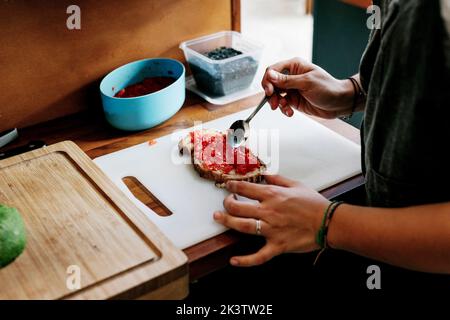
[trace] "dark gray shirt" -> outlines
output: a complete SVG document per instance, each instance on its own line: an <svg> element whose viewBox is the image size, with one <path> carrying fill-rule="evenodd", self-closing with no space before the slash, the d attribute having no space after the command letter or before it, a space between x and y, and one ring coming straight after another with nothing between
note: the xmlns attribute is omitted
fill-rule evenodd
<svg viewBox="0 0 450 320"><path fill-rule="evenodd" d="M446 60L446 46L448 42L448 36L442 17L440 0L382 0L373 2L382 8L382 29L372 32L368 46L361 61L360 72L362 84L368 95L364 120L361 132L363 151L362 163L366 181L367 198L369 206L396 207L438 202L450 201L450 70Z"/></svg>

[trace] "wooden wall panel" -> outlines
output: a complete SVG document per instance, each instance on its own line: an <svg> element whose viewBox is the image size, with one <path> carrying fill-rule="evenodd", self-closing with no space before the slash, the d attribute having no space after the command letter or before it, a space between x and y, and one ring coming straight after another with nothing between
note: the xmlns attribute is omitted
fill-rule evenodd
<svg viewBox="0 0 450 320"><path fill-rule="evenodd" d="M0 40L0 131L15 126L22 127L80 111L87 108L99 108L100 104L98 86L100 79L111 70L125 63L138 59L161 56L182 59L182 52L177 48L181 41L222 30L232 29L232 0L110 0L106 1L90 0L67 1L63 0L38 0L34 1L18 0L0 1L0 29L2 33ZM66 26L67 6L75 4L81 8L81 30L68 30Z"/></svg>
<svg viewBox="0 0 450 320"><path fill-rule="evenodd" d="M232 13L232 30L240 32L241 30L241 1L239 0L232 0L232 9L231 7Z"/></svg>

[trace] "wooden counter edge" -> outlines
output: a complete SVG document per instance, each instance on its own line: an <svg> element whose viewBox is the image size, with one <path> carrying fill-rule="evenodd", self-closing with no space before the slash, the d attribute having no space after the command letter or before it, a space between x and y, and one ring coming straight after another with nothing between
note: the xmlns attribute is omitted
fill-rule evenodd
<svg viewBox="0 0 450 320"><path fill-rule="evenodd" d="M139 297L135 300L181 300L186 298L189 294L189 290L184 288L189 288L189 275L184 276L179 278L166 285Z"/></svg>

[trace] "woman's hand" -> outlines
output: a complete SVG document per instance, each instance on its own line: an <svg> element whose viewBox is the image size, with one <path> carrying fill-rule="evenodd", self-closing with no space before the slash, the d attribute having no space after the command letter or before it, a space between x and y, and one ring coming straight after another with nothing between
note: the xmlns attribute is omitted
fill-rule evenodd
<svg viewBox="0 0 450 320"><path fill-rule="evenodd" d="M284 114L289 117L293 115L294 108L307 114L329 119L348 114L351 112L354 94L354 89L350 80L338 80L321 68L313 64L299 58L295 58L290 60L280 62L268 68L261 82L267 96L272 96L269 102L273 110L279 107ZM284 97L278 94L273 94L276 88L287 93ZM285 75L280 72L283 70L288 70L290 75Z"/></svg>
<svg viewBox="0 0 450 320"><path fill-rule="evenodd" d="M264 185L245 182L229 181L226 187L231 193L260 201L255 204L236 200L233 194L224 199L225 212L214 212L214 219L225 226L238 231L251 234L256 234L256 220L261 219L261 235L266 238L266 245L256 253L247 256L235 257L231 258L230 264L237 266L250 266L262 264L279 254L287 252L309 252L319 248L315 241L317 232L320 227L325 209L329 206L329 201L314 190L308 188L300 183L277 175L265 177L268 184Z"/></svg>

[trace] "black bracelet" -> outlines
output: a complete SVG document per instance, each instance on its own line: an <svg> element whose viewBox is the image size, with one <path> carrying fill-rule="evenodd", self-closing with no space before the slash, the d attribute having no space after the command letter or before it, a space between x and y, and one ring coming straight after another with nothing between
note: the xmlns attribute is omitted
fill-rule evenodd
<svg viewBox="0 0 450 320"><path fill-rule="evenodd" d="M344 120L348 120L351 119L356 109L360 95L361 95L361 89L357 81L357 80L352 77L346 78L351 81L354 90L353 101L350 115L346 116L343 117Z"/></svg>
<svg viewBox="0 0 450 320"><path fill-rule="evenodd" d="M330 223L333 216L337 208L338 207L345 202L341 201L336 201L332 207L330 209L328 213L327 222L325 226L324 235L324 248L328 248L329 247L327 239L328 231L329 227L329 223Z"/></svg>

